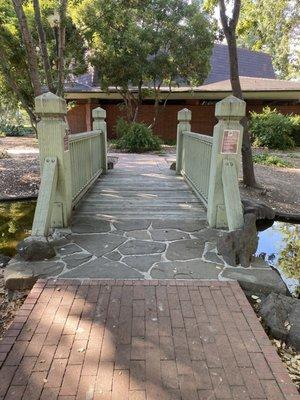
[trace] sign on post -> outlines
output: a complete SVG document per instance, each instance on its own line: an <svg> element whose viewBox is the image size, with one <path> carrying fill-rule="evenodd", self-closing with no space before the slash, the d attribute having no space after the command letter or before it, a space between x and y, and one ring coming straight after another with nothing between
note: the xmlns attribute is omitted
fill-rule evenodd
<svg viewBox="0 0 300 400"><path fill-rule="evenodd" d="M231 130L227 129L223 131L223 136L221 150L221 154L237 154L238 150L240 131L238 130Z"/></svg>

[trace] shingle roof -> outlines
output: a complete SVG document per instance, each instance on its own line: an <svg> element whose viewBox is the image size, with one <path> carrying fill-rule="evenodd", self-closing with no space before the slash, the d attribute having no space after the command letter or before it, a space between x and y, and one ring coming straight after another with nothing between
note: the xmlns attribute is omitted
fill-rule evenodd
<svg viewBox="0 0 300 400"><path fill-rule="evenodd" d="M240 80L242 91L246 92L255 91L300 91L300 82L282 80L261 78L256 78L245 76L240 76ZM230 79L222 81L206 84L196 88L195 91L216 92L231 92L231 86Z"/></svg>
<svg viewBox="0 0 300 400"><path fill-rule="evenodd" d="M271 58L267 53L251 51L244 48L237 48L238 54L239 75L243 76L265 78L275 79L275 75ZM215 44L213 50L211 58L211 72L204 82L206 84L225 80L230 78L230 71L228 49L228 45L219 44Z"/></svg>

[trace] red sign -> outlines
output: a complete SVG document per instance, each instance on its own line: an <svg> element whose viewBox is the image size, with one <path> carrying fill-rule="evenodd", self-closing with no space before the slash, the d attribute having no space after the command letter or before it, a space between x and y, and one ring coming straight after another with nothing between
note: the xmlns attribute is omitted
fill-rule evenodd
<svg viewBox="0 0 300 400"><path fill-rule="evenodd" d="M238 130L224 130L221 150L221 154L237 154L238 148L239 139L240 135L240 131Z"/></svg>

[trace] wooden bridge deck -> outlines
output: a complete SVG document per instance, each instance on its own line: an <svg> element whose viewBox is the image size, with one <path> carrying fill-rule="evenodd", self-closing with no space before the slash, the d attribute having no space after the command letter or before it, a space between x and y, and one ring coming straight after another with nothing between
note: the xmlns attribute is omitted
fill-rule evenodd
<svg viewBox="0 0 300 400"><path fill-rule="evenodd" d="M119 159L114 169L109 171L108 174L100 178L89 192L87 196L81 201L75 213L76 216L95 216L98 218L111 220L126 219L205 219L206 215L205 209L188 186L181 176L177 176L174 171L170 170L169 164L164 157L149 155L125 154L118 154Z"/></svg>

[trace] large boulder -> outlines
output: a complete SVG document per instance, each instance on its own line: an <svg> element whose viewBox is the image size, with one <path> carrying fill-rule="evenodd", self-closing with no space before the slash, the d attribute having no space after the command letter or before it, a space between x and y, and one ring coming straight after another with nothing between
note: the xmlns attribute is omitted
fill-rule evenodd
<svg viewBox="0 0 300 400"><path fill-rule="evenodd" d="M244 267L249 267L254 254L256 251L258 243L258 239L256 227L256 215L251 213L244 216L244 228L233 231L227 232L223 232L221 236L218 237L217 242L217 248L218 252L223 258L226 263L231 266L235 266L240 265Z"/></svg>
<svg viewBox="0 0 300 400"><path fill-rule="evenodd" d="M293 347L298 351L300 350L300 300L280 294L272 293L261 303L260 313L271 334L274 338L283 340L289 345Z"/></svg>
<svg viewBox="0 0 300 400"><path fill-rule="evenodd" d="M275 211L269 206L264 203L259 201L255 201L247 199L242 199L242 202L244 210L244 214L255 214L257 220L263 220L265 219L274 220L275 216Z"/></svg>
<svg viewBox="0 0 300 400"><path fill-rule="evenodd" d="M52 244L44 237L40 237L30 236L19 243L16 248L17 252L21 258L27 261L35 261L48 259L52 258L56 255L55 250Z"/></svg>

